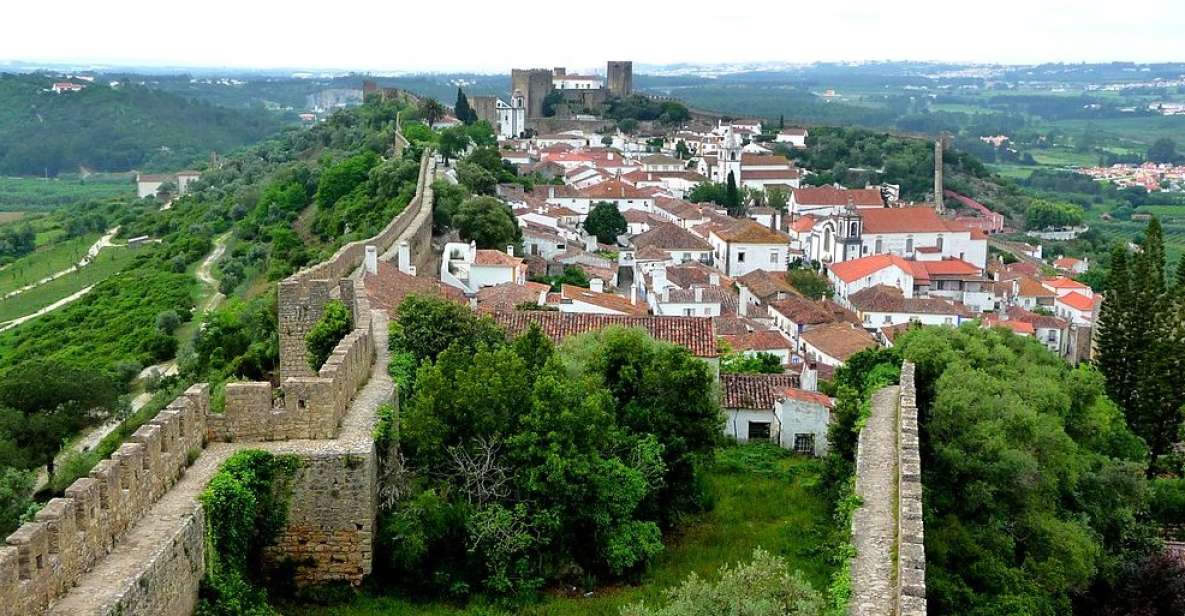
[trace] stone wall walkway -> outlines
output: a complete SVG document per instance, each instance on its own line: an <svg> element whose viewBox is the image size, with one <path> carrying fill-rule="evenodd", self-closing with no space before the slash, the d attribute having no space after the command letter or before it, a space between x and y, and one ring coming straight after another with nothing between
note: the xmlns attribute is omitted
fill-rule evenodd
<svg viewBox="0 0 1185 616"><path fill-rule="evenodd" d="M392 400L394 385L387 371L389 361L387 315L380 309L373 312L376 356L368 381L355 397L342 423L338 437L331 440L298 440L271 442L210 443L174 487L161 498L138 523L132 526L107 557L81 578L78 584L52 606L48 613L55 616L95 616L112 614L152 593L145 582L151 578L155 585L166 579L169 587L164 595L175 595L176 601L150 608L138 605L138 613L190 614L196 598L196 582L204 574L204 559L200 549L193 549L192 534L203 535L204 523L198 497L225 460L240 449L262 449L278 453L312 453L332 449L370 448L377 407ZM171 551L184 551L187 562L181 563L180 569L163 577L156 568L169 559L164 556Z"/></svg>
<svg viewBox="0 0 1185 616"><path fill-rule="evenodd" d="M897 532L897 407L900 387L884 387L873 394L871 405L871 414L859 437L855 490L863 505L853 515L853 540L857 554L852 566L852 582L853 594L849 612L862 616L890 616L896 612L896 594L894 588L895 567L893 555Z"/></svg>

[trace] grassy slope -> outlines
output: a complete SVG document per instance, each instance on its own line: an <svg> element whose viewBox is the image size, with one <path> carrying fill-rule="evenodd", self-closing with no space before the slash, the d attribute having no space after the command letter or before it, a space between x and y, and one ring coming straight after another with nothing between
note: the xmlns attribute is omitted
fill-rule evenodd
<svg viewBox="0 0 1185 616"><path fill-rule="evenodd" d="M6 321L26 315L80 290L103 280L123 269L134 257L136 252L125 247L116 246L103 249L95 261L83 269L59 278L6 300L0 300L0 322Z"/></svg>
<svg viewBox="0 0 1185 616"><path fill-rule="evenodd" d="M104 201L114 198L130 198L135 196L135 185L130 174L96 174L85 180L81 179L75 174L64 174L57 178L47 180L42 178L30 177L0 177L0 211L49 211L75 202L91 200Z"/></svg>
<svg viewBox="0 0 1185 616"><path fill-rule="evenodd" d="M0 297L16 289L20 288L73 265L86 255L87 250L99 237L99 233L92 233L62 242L40 247L29 254L15 261L0 271Z"/></svg>
<svg viewBox="0 0 1185 616"><path fill-rule="evenodd" d="M599 590L590 597L549 596L539 603L516 609L515 613L537 616L597 615L616 616L622 606L644 600L648 604L661 603L663 590L679 584L693 571L706 579L715 579L720 565L748 560L755 546L785 556L792 566L801 570L819 591L825 590L832 568L820 546L829 523L827 503L810 489L817 476L819 462L778 453L779 459L765 471L761 470L768 455L750 445L723 450L720 461L707 477L715 503L714 509L691 523L681 535L668 542L668 547L651 567L641 585L612 587ZM398 598L361 595L350 603L332 607L287 608L282 612L310 616L416 615L425 616L489 613L476 606L459 607L441 603L418 603Z"/></svg>

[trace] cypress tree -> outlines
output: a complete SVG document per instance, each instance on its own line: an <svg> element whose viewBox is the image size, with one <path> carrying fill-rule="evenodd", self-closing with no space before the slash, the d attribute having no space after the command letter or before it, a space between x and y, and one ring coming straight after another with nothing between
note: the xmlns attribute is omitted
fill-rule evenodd
<svg viewBox="0 0 1185 616"><path fill-rule="evenodd" d="M1175 293L1180 297L1185 297L1185 254L1182 255L1176 266L1175 279Z"/></svg>
<svg viewBox="0 0 1185 616"><path fill-rule="evenodd" d="M1157 217L1153 216L1148 224L1145 233L1145 237L1142 247L1143 257L1147 259L1150 269L1148 274L1149 282L1153 286L1148 290L1160 296L1165 289L1165 253L1162 227Z"/></svg>
<svg viewBox="0 0 1185 616"><path fill-rule="evenodd" d="M476 113L471 109L466 96L460 87L458 86L456 102L454 106L454 113L459 120L468 125L476 122Z"/></svg>
<svg viewBox="0 0 1185 616"><path fill-rule="evenodd" d="M739 215L740 207L740 197L734 174L731 170L727 177L725 205L731 214L735 215Z"/></svg>

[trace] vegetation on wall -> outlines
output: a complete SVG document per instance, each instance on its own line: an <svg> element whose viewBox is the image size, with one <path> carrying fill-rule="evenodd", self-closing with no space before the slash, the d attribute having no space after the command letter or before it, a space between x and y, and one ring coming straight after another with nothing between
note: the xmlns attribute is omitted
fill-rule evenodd
<svg viewBox="0 0 1185 616"><path fill-rule="evenodd" d="M307 358L308 364L314 371L319 370L337 345L353 328L352 317L349 310L344 303L338 300L333 300L326 303L322 317L313 325L306 336Z"/></svg>

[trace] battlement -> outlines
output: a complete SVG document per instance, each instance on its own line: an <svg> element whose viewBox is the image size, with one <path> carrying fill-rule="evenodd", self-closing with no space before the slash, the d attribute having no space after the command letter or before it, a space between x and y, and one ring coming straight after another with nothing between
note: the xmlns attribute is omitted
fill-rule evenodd
<svg viewBox="0 0 1185 616"><path fill-rule="evenodd" d="M425 152L422 158L416 193L409 205L374 237L349 243L343 246L328 260L302 270L280 282L278 289L278 312L280 344L280 375L282 382L293 377L315 377L305 358L305 336L323 314L325 304L331 300L340 298L340 281L350 276L363 264L366 245L374 245L381 254L394 244L399 237L411 228L414 234L418 234L418 228L412 225L424 210L431 211L432 197L429 185L435 172L435 165L430 152Z"/></svg>
<svg viewBox="0 0 1185 616"><path fill-rule="evenodd" d="M29 614L43 612L50 602L75 584L81 575L109 553L128 528L180 478L187 464L190 450L202 447L206 431L205 422L209 401L208 385L193 385L148 423L142 426L109 458L98 463L87 477L78 479L66 489L64 497L51 499L37 514L35 520L24 524L7 538L5 547L0 547L0 614Z"/></svg>
<svg viewBox="0 0 1185 616"><path fill-rule="evenodd" d="M895 595L898 616L925 616L927 608L926 597L924 532L921 469L915 378L915 364L905 361L901 367L897 430L898 479L897 526L897 563Z"/></svg>

